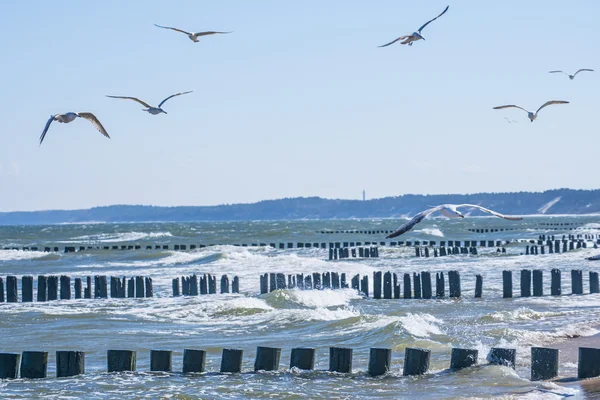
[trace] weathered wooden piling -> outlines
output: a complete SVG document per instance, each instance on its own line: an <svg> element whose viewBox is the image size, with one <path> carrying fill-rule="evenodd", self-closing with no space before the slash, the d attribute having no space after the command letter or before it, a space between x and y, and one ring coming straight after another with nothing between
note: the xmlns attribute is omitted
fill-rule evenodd
<svg viewBox="0 0 600 400"><path fill-rule="evenodd" d="M92 277L88 276L86 278L86 286L84 290L84 298L89 299L91 299L92 291L92 287L91 278Z"/></svg>
<svg viewBox="0 0 600 400"><path fill-rule="evenodd" d="M21 356L21 360L20 373L21 378L27 378L31 379L46 378L47 372L48 353L40 351L24 351Z"/></svg>
<svg viewBox="0 0 600 400"><path fill-rule="evenodd" d="M543 296L543 274L542 270L533 270L533 296L537 297L542 296Z"/></svg>
<svg viewBox="0 0 600 400"><path fill-rule="evenodd" d="M37 301L39 302L43 302L47 301L47 283L48 281L46 276L44 276L40 275L39 277L38 275L37 294Z"/></svg>
<svg viewBox="0 0 600 400"><path fill-rule="evenodd" d="M579 347L578 364L578 379L585 379L600 376L600 348Z"/></svg>
<svg viewBox="0 0 600 400"><path fill-rule="evenodd" d="M18 300L17 278L14 276L7 276L6 281L6 302L17 302Z"/></svg>
<svg viewBox="0 0 600 400"><path fill-rule="evenodd" d="M127 297L130 298L134 298L135 296L135 279L136 278L132 277L127 281ZM179 282L179 279L177 279L177 282ZM179 290L179 287L176 289Z"/></svg>
<svg viewBox="0 0 600 400"><path fill-rule="evenodd" d="M552 379L558 376L559 350L550 348L532 347L531 350L531 381L547 380Z"/></svg>
<svg viewBox="0 0 600 400"><path fill-rule="evenodd" d="M414 348L408 348L408 346L405 350L405 355L403 373L404 376L420 375L424 374L428 371L429 367L430 357L431 351L426 349Z"/></svg>
<svg viewBox="0 0 600 400"><path fill-rule="evenodd" d="M432 289L431 276L430 272L424 271L421 272L421 277L422 295L423 299L431 299L432 297Z"/></svg>
<svg viewBox="0 0 600 400"><path fill-rule="evenodd" d="M313 275L309 274L304 278L304 289L307 290L311 290L313 287L312 280L312 276Z"/></svg>
<svg viewBox="0 0 600 400"><path fill-rule="evenodd" d="M210 275L211 274L207 275L208 279L208 294L215 294L217 293L216 286L216 276ZM285 283L285 276L284 278L284 285Z"/></svg>
<svg viewBox="0 0 600 400"><path fill-rule="evenodd" d="M449 271L448 273L449 287L449 297L452 298L460 298L461 296L461 290L460 275L458 271Z"/></svg>
<svg viewBox="0 0 600 400"><path fill-rule="evenodd" d="M421 279L420 274L416 273L413 273L413 289L414 287L413 293L413 297L416 299L420 299L422 298L421 287Z"/></svg>
<svg viewBox="0 0 600 400"><path fill-rule="evenodd" d="M357 273L357 275L353 276L351 280L351 288L355 290L360 291L360 277Z"/></svg>
<svg viewBox="0 0 600 400"><path fill-rule="evenodd" d="M589 282L590 292L591 294L596 293L600 293L600 287L599 283L598 272L589 271Z"/></svg>
<svg viewBox="0 0 600 400"><path fill-rule="evenodd" d="M153 297L153 281L151 277L145 277L145 297Z"/></svg>
<svg viewBox="0 0 600 400"><path fill-rule="evenodd" d="M183 373L201 373L205 372L206 356L206 351L202 350L188 349L184 349L183 360Z"/></svg>
<svg viewBox="0 0 600 400"><path fill-rule="evenodd" d="M406 299L410 299L412 298L412 294L411 281L410 274L406 273L403 276L403 293L404 291L403 298Z"/></svg>
<svg viewBox="0 0 600 400"><path fill-rule="evenodd" d="M198 288L198 277L195 273L193 275L189 277L189 295L194 296L198 296L199 291Z"/></svg>
<svg viewBox="0 0 600 400"><path fill-rule="evenodd" d="M181 296L180 295L179 278L175 278L173 279L172 280L172 287L173 297Z"/></svg>
<svg viewBox="0 0 600 400"><path fill-rule="evenodd" d="M261 294L265 294L269 292L268 277L270 276L266 273L262 275L260 275L260 292ZM202 283L202 278L201 281Z"/></svg>
<svg viewBox="0 0 600 400"><path fill-rule="evenodd" d="M94 294L95 292L95 298L107 298L108 296L108 285L107 276L103 275L101 276L95 276L95 289Z"/></svg>
<svg viewBox="0 0 600 400"><path fill-rule="evenodd" d="M204 295L208 294L209 288L208 289L209 284L208 283L209 279L205 273L204 275L200 277L199 288L200 291L200 295ZM268 278L264 278L267 279L267 290L268 288ZM268 293L268 291L264 293ZM267 274L264 275L268 276Z"/></svg>
<svg viewBox="0 0 600 400"><path fill-rule="evenodd" d="M315 348L293 348L291 352L290 369L297 368L303 370L314 370Z"/></svg>
<svg viewBox="0 0 600 400"><path fill-rule="evenodd" d="M120 279L117 277L111 276L110 279L110 296L113 298L118 298L119 296L119 289Z"/></svg>
<svg viewBox="0 0 600 400"><path fill-rule="evenodd" d="M368 370L369 375L374 376L378 376L386 374L389 370L391 365L391 359L392 353L391 349L387 348L371 348L370 350Z"/></svg>
<svg viewBox="0 0 600 400"><path fill-rule="evenodd" d="M68 377L85 374L85 353L80 351L56 351L56 377Z"/></svg>
<svg viewBox="0 0 600 400"><path fill-rule="evenodd" d="M383 295L384 299L392 299L392 275L389 271L384 274L383 281Z"/></svg>
<svg viewBox="0 0 600 400"><path fill-rule="evenodd" d="M257 348L256 357L254 365L254 371L277 371L279 367L281 348L265 347L259 346Z"/></svg>
<svg viewBox="0 0 600 400"><path fill-rule="evenodd" d="M521 270L520 283L520 287L521 297L529 297L531 296L531 292L532 274L531 270L526 269L522 269L524 270Z"/></svg>
<svg viewBox="0 0 600 400"><path fill-rule="evenodd" d="M107 350L107 372L128 372L136 370L136 351L124 350Z"/></svg>
<svg viewBox="0 0 600 400"><path fill-rule="evenodd" d="M330 347L329 350L330 350L329 365L329 371L333 372L346 373L352 373L352 358L353 350L350 348Z"/></svg>
<svg viewBox="0 0 600 400"><path fill-rule="evenodd" d="M71 280L69 276L61 275L60 278L60 299L63 300L67 300L71 299Z"/></svg>
<svg viewBox="0 0 600 400"><path fill-rule="evenodd" d="M319 290L323 289L322 288L321 278L321 274L317 273L313 273L312 275L313 281L313 288Z"/></svg>
<svg viewBox="0 0 600 400"><path fill-rule="evenodd" d="M488 361L492 364L497 365L501 365L510 367L514 369L516 360L516 349L498 348L492 348L488 356Z"/></svg>
<svg viewBox="0 0 600 400"><path fill-rule="evenodd" d="M450 370L457 370L470 367L477 364L478 356L478 349L472 349L452 348L451 357Z"/></svg>
<svg viewBox="0 0 600 400"><path fill-rule="evenodd" d="M502 272L503 284L503 298L512 298L513 294L512 287L512 271L506 271L506 270Z"/></svg>
<svg viewBox="0 0 600 400"><path fill-rule="evenodd" d="M47 280L47 297L48 301L58 300L58 277L56 276L49 276Z"/></svg>
<svg viewBox="0 0 600 400"><path fill-rule="evenodd" d="M322 285L323 289L330 289L331 287L331 276L330 272L324 272L322 275Z"/></svg>
<svg viewBox="0 0 600 400"><path fill-rule="evenodd" d="M381 299L382 291L382 275L381 271L377 271L373 273L373 298L376 299Z"/></svg>
<svg viewBox="0 0 600 400"><path fill-rule="evenodd" d="M482 286L483 280L482 276L478 274L479 275L476 275L475 294L474 298L481 298L482 296Z"/></svg>
<svg viewBox="0 0 600 400"><path fill-rule="evenodd" d="M20 362L21 355L16 353L0 353L0 379L14 379L18 378L18 374Z"/></svg>
<svg viewBox="0 0 600 400"><path fill-rule="evenodd" d="M445 280L443 271L438 273L436 273L436 296L437 298L441 298L445 297Z"/></svg>
<svg viewBox="0 0 600 400"><path fill-rule="evenodd" d="M220 371L222 373L241 373L242 364L243 350L239 349L223 349L222 353L222 357Z"/></svg>
<svg viewBox="0 0 600 400"><path fill-rule="evenodd" d="M4 286L4 282L3 278L0 277L0 303L6 302L5 301Z"/></svg>
<svg viewBox="0 0 600 400"><path fill-rule="evenodd" d="M395 273L392 274L393 282L392 281L393 289L393 293L394 299L398 299L400 298L401 290L400 285L398 279L398 275Z"/></svg>
<svg viewBox="0 0 600 400"><path fill-rule="evenodd" d="M360 292L364 294L364 296L369 297L369 292L368 275L365 275L361 280L360 288Z"/></svg>
<svg viewBox="0 0 600 400"><path fill-rule="evenodd" d="M239 293L239 278L238 276L234 276L232 283L232 293ZM300 286L300 282L298 282L299 287ZM302 282L302 279L301 280ZM303 285L302 286L303 288Z"/></svg>
<svg viewBox="0 0 600 400"><path fill-rule="evenodd" d="M276 289L286 289L286 282L285 275L282 273L277 273L276 276Z"/></svg>
<svg viewBox="0 0 600 400"><path fill-rule="evenodd" d="M270 273L269 276L269 291L271 292L277 290L277 285L276 274L274 273Z"/></svg>
<svg viewBox="0 0 600 400"><path fill-rule="evenodd" d="M562 291L561 284L561 271L558 269L552 269L551 274L551 295L556 296L560 296Z"/></svg>
<svg viewBox="0 0 600 400"><path fill-rule="evenodd" d="M33 276L23 276L22 278L22 282L21 286L22 290L22 302L32 302L33 300Z"/></svg>
<svg viewBox="0 0 600 400"><path fill-rule="evenodd" d="M221 278L220 287L220 294L229 293L230 290L229 285L229 279L227 275L223 275Z"/></svg>
<svg viewBox="0 0 600 400"><path fill-rule="evenodd" d="M340 278L340 287L343 289L345 289L349 287L347 282L347 278L346 273L341 273Z"/></svg>
<svg viewBox="0 0 600 400"><path fill-rule="evenodd" d="M166 350L151 350L150 365L150 370L154 372L172 372L172 351Z"/></svg>
<svg viewBox="0 0 600 400"><path fill-rule="evenodd" d="M138 298L142 298L145 296L144 281L144 280L142 276L136 276L135 279L135 297Z"/></svg>
<svg viewBox="0 0 600 400"><path fill-rule="evenodd" d="M571 270L571 278L572 294L583 294L583 274L582 270Z"/></svg>

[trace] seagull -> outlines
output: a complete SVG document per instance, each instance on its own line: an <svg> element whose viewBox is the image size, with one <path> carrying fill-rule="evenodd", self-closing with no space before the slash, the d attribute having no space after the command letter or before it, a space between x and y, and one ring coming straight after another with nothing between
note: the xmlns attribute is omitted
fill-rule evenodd
<svg viewBox="0 0 600 400"><path fill-rule="evenodd" d="M426 39L421 35L421 31L429 24L437 19L446 13L450 6L447 6L441 14L434 18L430 20L423 25L415 32L409 35L402 36L390 42L378 47L386 47L397 42L398 41L403 40L400 44L407 44L412 47L413 42L423 39L424 40Z"/></svg>
<svg viewBox="0 0 600 400"><path fill-rule="evenodd" d="M393 238L403 234L411 230L415 225L419 223L429 215L439 210L444 216L451 218L464 218L465 216L456 209L458 208L467 207L472 208L476 208L482 211L504 219L515 221L522 220L521 217L506 216L478 205L468 204L461 204L457 205L453 204L443 204L425 210L417 214L409 221L402 225L394 232L385 238Z"/></svg>
<svg viewBox="0 0 600 400"><path fill-rule="evenodd" d="M98 131L107 138L111 138L108 133L94 114L87 112L81 112L77 113L73 112L67 112L69 113L51 115L47 122L43 131L40 137L40 147L44 139L50 126L53 121L57 121L61 123L69 123L73 121L77 118L83 118L91 122Z"/></svg>
<svg viewBox="0 0 600 400"><path fill-rule="evenodd" d="M569 74L561 70L549 71L549 73L562 73L566 75L572 80L573 80L578 73L585 71L590 72L594 72L594 70L592 69L580 69L577 71L572 75Z"/></svg>
<svg viewBox="0 0 600 400"><path fill-rule="evenodd" d="M186 91L188 92L183 92L171 95L163 100L157 107L153 107L141 100L137 98L133 97L119 96L114 96L108 95L105 97L123 99L127 99L135 101L141 104L147 108L142 110L147 112L153 115L156 115L162 113L168 114L161 107L166 101L174 97L190 93L193 91Z"/></svg>
<svg viewBox="0 0 600 400"><path fill-rule="evenodd" d="M506 105L494 107L492 108L495 109L516 108L517 108L522 110L528 113L528 117L532 123L537 117L537 115L544 107L555 104L569 104L569 102L567 101L553 100L545 103L534 113L531 112L519 106L515 105Z"/></svg>
<svg viewBox="0 0 600 400"><path fill-rule="evenodd" d="M193 42L199 42L198 37L211 35L218 34L228 34L234 32L232 31L225 32L217 31L210 31L200 32L192 33L194 32L189 32L172 27L168 27L155 24L153 24L157 27L165 29L168 29L186 34Z"/></svg>
<svg viewBox="0 0 600 400"><path fill-rule="evenodd" d="M513 120L505 116L504 118L509 122L507 123L518 123L518 121L517 120Z"/></svg>

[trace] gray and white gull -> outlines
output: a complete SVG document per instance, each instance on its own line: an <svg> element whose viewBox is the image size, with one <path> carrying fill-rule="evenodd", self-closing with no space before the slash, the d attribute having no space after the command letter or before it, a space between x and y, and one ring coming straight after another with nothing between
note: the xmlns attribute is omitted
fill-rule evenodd
<svg viewBox="0 0 600 400"><path fill-rule="evenodd" d="M199 42L198 38L204 36L212 35L217 34L228 34L234 32L232 31L225 31L227 32L220 31L216 31L192 32L188 32L177 28L158 25L154 24L157 27L171 30L185 34L194 42Z"/></svg>
<svg viewBox="0 0 600 400"><path fill-rule="evenodd" d="M594 72L594 70L592 69L580 69L573 74L572 75L565 72L561 70L549 71L549 73L562 73L566 75L572 80L575 78L578 73L583 72Z"/></svg>
<svg viewBox="0 0 600 400"><path fill-rule="evenodd" d="M457 205L453 204L443 204L423 211L417 214L409 221L400 226L397 230L386 237L387 238L393 238L401 235L411 230L416 225L426 218L426 217L435 212L440 211L442 215L451 218L466 218L463 214L456 209L461 208L475 208L492 215L501 218L514 221L522 220L522 217L507 216L481 206L472 204L461 204Z"/></svg>
<svg viewBox="0 0 600 400"><path fill-rule="evenodd" d="M519 106L515 105L506 105L494 107L492 108L498 110L498 109L513 108L517 108L527 112L529 120L532 122L536 119L539 112L540 111L544 108L550 105L557 104L569 104L569 101L553 100L545 103L534 113L527 110Z"/></svg>
<svg viewBox="0 0 600 400"><path fill-rule="evenodd" d="M120 96L115 96L107 95L106 97L112 98L123 99L127 99L135 101L141 104L147 108L142 110L147 112L153 115L156 115L162 113L168 114L161 107L166 101L174 97L186 94L193 92L193 91L184 92L178 93L171 95L166 98L156 107L151 106L147 103L139 99L134 97Z"/></svg>
<svg viewBox="0 0 600 400"><path fill-rule="evenodd" d="M40 137L40 145L42 144L52 122L55 121L62 123L69 123L73 121L78 118L82 118L87 120L92 123L97 130L103 135L108 138L110 137L106 130L94 114L87 112L81 112L77 113L73 112L68 112L64 114L59 114L51 115L46 124L42 133Z"/></svg>
<svg viewBox="0 0 600 400"><path fill-rule="evenodd" d="M401 44L407 44L411 47L415 41L421 40L425 40L421 33L421 32L426 26L440 17L445 14L449 7L448 5L443 11L443 12L436 17L428 21L424 24L416 31L409 35L405 35L398 38L386 44L379 46L380 47L386 47L395 43L402 40Z"/></svg>

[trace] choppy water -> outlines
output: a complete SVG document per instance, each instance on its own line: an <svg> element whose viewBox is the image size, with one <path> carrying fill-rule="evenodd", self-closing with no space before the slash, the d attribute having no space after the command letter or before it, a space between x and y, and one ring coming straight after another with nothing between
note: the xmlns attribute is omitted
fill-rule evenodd
<svg viewBox="0 0 600 400"><path fill-rule="evenodd" d="M558 398L562 395L578 394L577 389L529 381L530 347L550 345L572 336L597 334L600 324L599 295L501 299L501 270L544 269L545 293L549 293L550 268L563 269L563 293L570 293L570 269L598 269L584 258L597 253L592 247L564 254L521 256L525 244L510 244L505 255L497 255L494 249L480 249L480 254L416 259L412 248L380 247L380 258L329 262L326 250L312 248L281 250L265 247L214 246L185 252L155 250L97 251L68 254L0 250L0 276L13 275L65 274L75 278L90 275L152 276L154 283L154 299L89 299L36 303L0 304L1 352L50 351L49 376L55 376L54 354L55 350L77 350L86 352L86 374L77 378L0 381L1 398L268 398L287 399L310 398L444 398L499 397ZM343 220L339 221L298 221L210 223L88 224L26 227L0 227L0 247L58 245L155 244L365 241L385 240L379 236L355 234L320 234L320 230L393 230L400 222L395 220ZM460 270L463 287L462 300L366 300L351 290L296 291L286 290L259 296L259 274L265 272L303 273L333 271L371 275L376 270L397 272L444 271ZM472 218L461 221L434 219L423 222L416 231L405 235L404 240L451 240L532 239L543 233L599 233L598 217L535 217L516 223L490 218ZM194 273L230 274L240 276L240 294L171 298L171 278ZM256 346L282 347L280 372L218 375L222 347L244 349L244 371L252 371ZM451 347L478 348L482 364L489 349L495 346L517 348L517 369L485 365L455 373L447 372ZM173 367L180 372L184 348L207 349L207 375L191 376L148 373L150 349L174 350ZM405 347L424 347L432 350L431 373L420 377L402 377L402 361ZM130 349L138 351L138 374L105 374L107 349ZM371 378L366 375L370 347L393 348L393 371L385 377ZM327 372L329 345L354 348L353 373L347 376ZM291 347L316 347L317 355L315 372L288 372ZM484 276L484 299L472 299L476 273ZM467 228L519 227L515 230L485 234L471 233ZM560 364L561 376L576 376L576 364ZM550 231L548 223L566 223L578 230ZM520 289L514 272L515 295ZM587 271L584 289L588 292Z"/></svg>

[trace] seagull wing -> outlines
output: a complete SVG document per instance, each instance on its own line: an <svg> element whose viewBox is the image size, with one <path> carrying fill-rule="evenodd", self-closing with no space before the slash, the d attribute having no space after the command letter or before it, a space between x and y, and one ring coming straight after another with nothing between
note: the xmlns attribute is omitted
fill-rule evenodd
<svg viewBox="0 0 600 400"><path fill-rule="evenodd" d="M574 73L574 77L575 76L580 72L586 71L589 72L594 72L594 70L592 69L579 69L578 71Z"/></svg>
<svg viewBox="0 0 600 400"><path fill-rule="evenodd" d="M547 106L555 104L567 104L570 102L566 101L562 101L552 100L554 101L549 101L543 104L536 112L536 114L539 113L540 110Z"/></svg>
<svg viewBox="0 0 600 400"><path fill-rule="evenodd" d="M519 106L515 105L505 105L501 106L493 107L493 109L499 110L497 109L513 108L517 108L522 110L528 113L529 113L529 111Z"/></svg>
<svg viewBox="0 0 600 400"><path fill-rule="evenodd" d="M402 36L386 44L377 47L386 47L397 42L398 41L403 40L409 37L411 35L404 35L406 36Z"/></svg>
<svg viewBox="0 0 600 400"><path fill-rule="evenodd" d="M506 216L504 215L489 209L483 207L478 205L468 204L461 204L456 206L456 208L464 207L475 208L476 208L482 211L490 214L494 216L509 220L516 221L524 219L521 217Z"/></svg>
<svg viewBox="0 0 600 400"><path fill-rule="evenodd" d="M94 114L87 112L81 112L77 114L81 117L85 119L92 123L97 130L103 135L108 138L110 138L109 134L107 132L103 126Z"/></svg>
<svg viewBox="0 0 600 400"><path fill-rule="evenodd" d="M205 36L209 35L220 34L228 34L234 32L232 31L223 32L221 31L207 31L203 32L200 32L192 34L197 37Z"/></svg>
<svg viewBox="0 0 600 400"><path fill-rule="evenodd" d="M570 75L569 74L561 70L556 70L552 71L549 71L549 73L562 73L566 75Z"/></svg>
<svg viewBox="0 0 600 400"><path fill-rule="evenodd" d="M152 108L150 105L139 99L134 97L118 96L113 96L107 95L106 97L112 98L123 99L127 99L135 101L139 103L148 108Z"/></svg>
<svg viewBox="0 0 600 400"><path fill-rule="evenodd" d="M192 34L183 30L172 27L160 26L161 25L154 24L155 26L160 28L173 30L178 32L183 33L187 35L188 35Z"/></svg>
<svg viewBox="0 0 600 400"><path fill-rule="evenodd" d="M40 145L41 145L44 139L49 128L55 117L55 115L51 115L46 124L42 133L40 137Z"/></svg>
<svg viewBox="0 0 600 400"><path fill-rule="evenodd" d="M393 238L403 234L409 231L416 225L419 223L429 215L434 212L439 210L444 207L441 205L423 211L415 215L411 220L400 226L397 230L386 237L387 238Z"/></svg>
<svg viewBox="0 0 600 400"><path fill-rule="evenodd" d="M426 26L440 17L445 14L448 9L449 9L449 5L448 5L441 14L440 14L436 17L430 20L421 26L418 30L419 33L421 33L421 32Z"/></svg>
<svg viewBox="0 0 600 400"><path fill-rule="evenodd" d="M186 91L188 92L183 92L175 94L172 95L164 99L158 106L158 108L161 108L162 104L166 103L165 102L173 97L174 97L190 93L193 91Z"/></svg>

